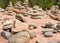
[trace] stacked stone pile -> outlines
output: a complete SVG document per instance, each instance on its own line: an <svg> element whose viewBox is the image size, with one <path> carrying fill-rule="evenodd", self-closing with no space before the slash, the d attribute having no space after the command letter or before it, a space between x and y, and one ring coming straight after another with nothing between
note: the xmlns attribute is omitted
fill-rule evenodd
<svg viewBox="0 0 60 43"><path fill-rule="evenodd" d="M59 20L60 20L60 11L58 7L59 6L52 6L51 8L47 13L48 15L49 13L49 15L52 19Z"/></svg>
<svg viewBox="0 0 60 43"><path fill-rule="evenodd" d="M60 30L59 26L60 28L59 24L60 26L59 22L55 24L54 24L50 22L49 22L44 25L46 26L42 26L44 29L42 31L44 35L48 37L53 36L53 32L54 33L60 32Z"/></svg>

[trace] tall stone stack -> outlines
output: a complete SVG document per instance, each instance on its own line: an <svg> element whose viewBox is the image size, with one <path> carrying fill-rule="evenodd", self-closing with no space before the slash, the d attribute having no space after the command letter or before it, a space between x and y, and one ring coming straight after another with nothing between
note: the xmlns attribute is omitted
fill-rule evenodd
<svg viewBox="0 0 60 43"><path fill-rule="evenodd" d="M14 8L21 9L22 5L21 6L21 1L17 1L17 2L14 6Z"/></svg>
<svg viewBox="0 0 60 43"><path fill-rule="evenodd" d="M44 11L40 9L39 6L34 6L32 11L31 12L31 18L34 19L39 19L43 18L43 14L44 16L43 12Z"/></svg>
<svg viewBox="0 0 60 43"><path fill-rule="evenodd" d="M26 14L25 15L26 11L26 10L24 6L23 7L20 1L18 1L14 6L14 7L13 11L18 14L21 14L25 16Z"/></svg>

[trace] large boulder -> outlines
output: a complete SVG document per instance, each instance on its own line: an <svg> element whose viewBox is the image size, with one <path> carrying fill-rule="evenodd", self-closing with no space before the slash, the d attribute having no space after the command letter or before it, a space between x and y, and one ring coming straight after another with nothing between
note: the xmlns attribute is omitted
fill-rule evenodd
<svg viewBox="0 0 60 43"><path fill-rule="evenodd" d="M13 32L17 32L22 31L28 29L28 24L26 23L24 23L18 20L16 20L15 23L15 28L12 29Z"/></svg>
<svg viewBox="0 0 60 43"><path fill-rule="evenodd" d="M42 30L43 33L48 32L54 32L54 29L50 28L47 28Z"/></svg>
<svg viewBox="0 0 60 43"><path fill-rule="evenodd" d="M29 43L30 37L31 34L27 31L22 31L18 33L10 36L8 39L8 42L11 43Z"/></svg>

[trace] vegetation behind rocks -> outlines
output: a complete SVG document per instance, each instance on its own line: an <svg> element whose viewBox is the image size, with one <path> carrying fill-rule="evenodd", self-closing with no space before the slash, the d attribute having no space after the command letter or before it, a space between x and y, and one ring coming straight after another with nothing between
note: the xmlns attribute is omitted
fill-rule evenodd
<svg viewBox="0 0 60 43"><path fill-rule="evenodd" d="M49 9L52 5L58 5L60 8L60 0L29 0L29 6L32 7L35 5L38 5L44 9L47 8ZM0 0L0 7L5 8L6 8L10 1L14 4L13 5L18 1L21 1L23 3L24 0Z"/></svg>

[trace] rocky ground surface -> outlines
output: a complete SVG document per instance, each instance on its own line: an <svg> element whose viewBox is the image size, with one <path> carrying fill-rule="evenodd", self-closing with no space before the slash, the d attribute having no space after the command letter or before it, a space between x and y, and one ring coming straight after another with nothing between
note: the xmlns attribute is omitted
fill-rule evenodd
<svg viewBox="0 0 60 43"><path fill-rule="evenodd" d="M36 31L37 35L37 38L30 40L30 42L28 43L36 43L36 40L39 40L40 42L41 43L46 43L51 40L57 41L60 40L60 33L53 34L53 37L44 37L43 33L42 35L42 29L44 29L40 27L46 23L46 22L50 21L54 23L56 23L60 21L53 20L47 15L45 15L43 19L31 19L30 16L27 16L26 19L28 24L36 24L38 26L37 29L32 30L32 31ZM8 43L8 40L4 39L0 34L0 43ZM0 32L2 31L2 27L1 29L2 25L0 20ZM4 15L1 15L4 13L0 13L0 17ZM19 26L18 25L18 27L19 27Z"/></svg>

